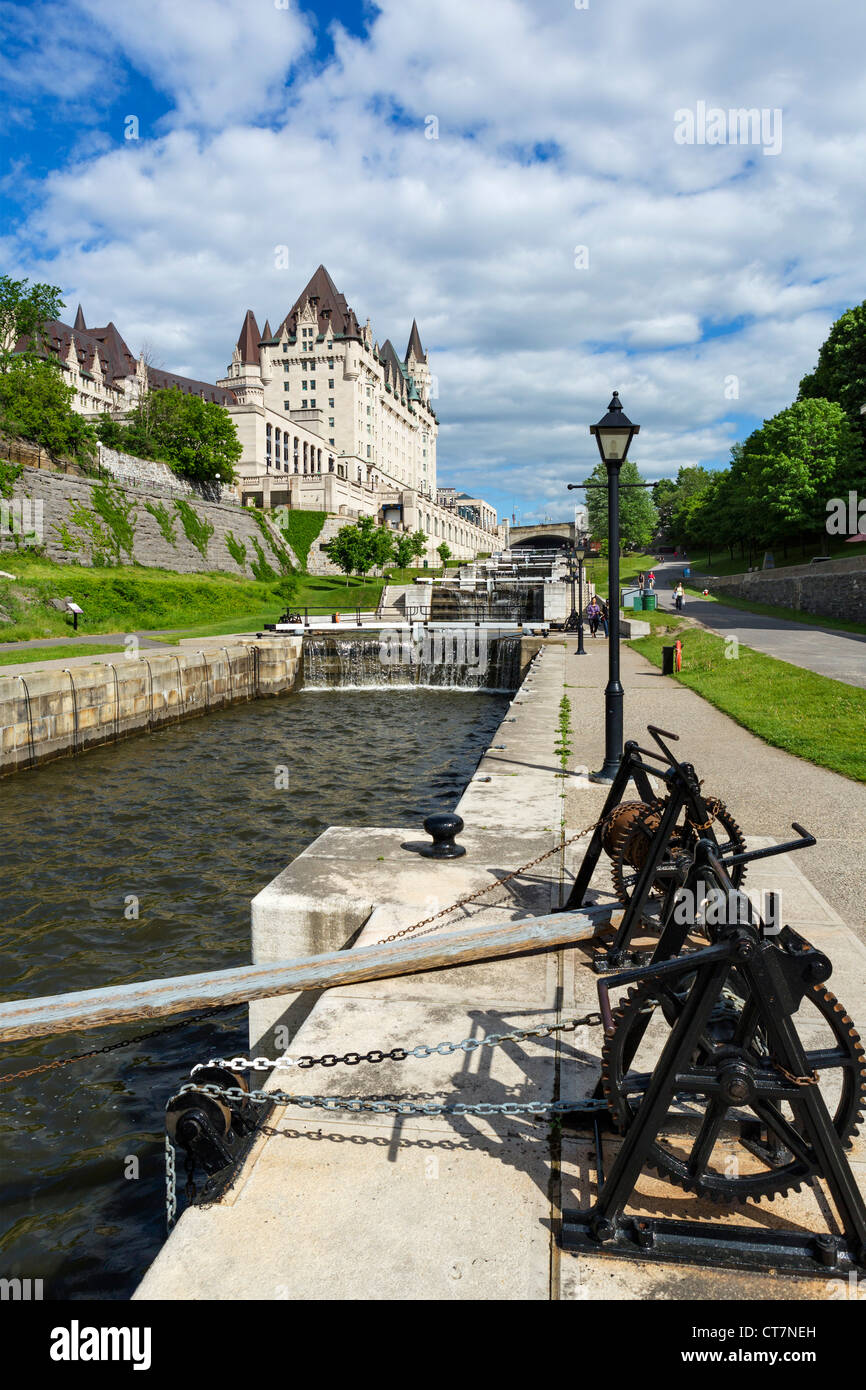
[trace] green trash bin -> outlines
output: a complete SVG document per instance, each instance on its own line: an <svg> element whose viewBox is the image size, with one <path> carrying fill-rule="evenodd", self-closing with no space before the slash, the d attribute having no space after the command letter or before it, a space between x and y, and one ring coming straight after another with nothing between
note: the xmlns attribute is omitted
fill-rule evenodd
<svg viewBox="0 0 866 1390"><path fill-rule="evenodd" d="M643 598L643 610L655 610L657 607L657 598L656 594L651 592L644 595Z"/></svg>
<svg viewBox="0 0 866 1390"><path fill-rule="evenodd" d="M632 607L633 607L634 611L642 611L644 607L644 598L640 593L634 595Z"/></svg>

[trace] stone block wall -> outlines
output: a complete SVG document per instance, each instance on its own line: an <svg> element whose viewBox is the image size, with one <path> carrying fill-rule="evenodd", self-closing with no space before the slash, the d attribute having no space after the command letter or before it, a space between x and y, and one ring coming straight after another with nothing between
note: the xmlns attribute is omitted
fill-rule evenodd
<svg viewBox="0 0 866 1390"><path fill-rule="evenodd" d="M757 602L784 607L818 616L839 618L848 621L866 622L866 555L814 565L796 566L707 579L707 587L722 600L726 594Z"/></svg>
<svg viewBox="0 0 866 1390"><path fill-rule="evenodd" d="M279 564L255 517L249 510L225 501L209 501L191 492L186 499L198 517L214 527L203 556L186 536L173 496L157 492L143 476L138 485L115 483L135 506L135 533L132 557L123 556L123 561L185 573L217 571L253 578L252 562L258 563L257 542L268 564L279 575ZM90 563L89 552L71 552L57 532L64 522L73 536L81 534L71 521L71 510L76 503L82 503L92 512L92 492L99 480L26 467L14 484L13 498L42 502L42 542L48 558L63 563ZM165 538L155 517L146 509L146 502L166 509L173 520L174 542ZM296 563L296 558L277 529L266 523L269 535ZM228 548L229 533L246 548L240 565ZM10 534L0 530L0 552L14 549L14 543Z"/></svg>
<svg viewBox="0 0 866 1390"><path fill-rule="evenodd" d="M232 644L203 651L152 655L77 666L65 671L56 669L0 676L0 776L81 751L233 704L294 689L301 673L301 638L290 638L253 643Z"/></svg>

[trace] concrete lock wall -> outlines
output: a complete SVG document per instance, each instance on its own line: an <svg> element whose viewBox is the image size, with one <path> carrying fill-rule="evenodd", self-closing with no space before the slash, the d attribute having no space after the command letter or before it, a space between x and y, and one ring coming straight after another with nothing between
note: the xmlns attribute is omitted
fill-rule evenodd
<svg viewBox="0 0 866 1390"><path fill-rule="evenodd" d="M259 563L259 552L277 575L281 570L270 541L285 550L295 565L296 557L279 532L266 521L264 530L249 510L226 501L214 501L182 486L164 486L150 474L152 470L166 467L104 451L104 458L112 463L112 475L107 481L134 504L134 536L131 556L122 552L121 561L186 573L225 572L240 577L253 577L252 563ZM101 520L92 505L92 492L101 480L25 466L13 487L13 500L23 502L25 523L35 517L34 503L42 502L41 533L36 539L50 559L64 563L90 564L89 548L79 552L66 547L58 529L65 525L72 536L83 537L70 515L76 504L82 505ZM202 554L185 533L181 517L174 503L184 499L200 520L214 527ZM169 514L175 539L168 541L156 517L145 507L148 502ZM7 517L0 520L0 553L16 547ZM246 550L241 564L227 546L229 532ZM127 470L124 462L136 464L138 472Z"/></svg>
<svg viewBox="0 0 866 1390"><path fill-rule="evenodd" d="M722 599L727 594L758 602L785 607L822 616L862 622L866 617L866 557L859 556L813 565L792 566L777 570L766 570L710 579L707 586Z"/></svg>
<svg viewBox="0 0 866 1390"><path fill-rule="evenodd" d="M261 696L281 694L294 689L301 672L301 639L289 638L277 642L235 643L205 651L161 654L79 666L67 671L54 669L0 677L0 776L167 724Z"/></svg>

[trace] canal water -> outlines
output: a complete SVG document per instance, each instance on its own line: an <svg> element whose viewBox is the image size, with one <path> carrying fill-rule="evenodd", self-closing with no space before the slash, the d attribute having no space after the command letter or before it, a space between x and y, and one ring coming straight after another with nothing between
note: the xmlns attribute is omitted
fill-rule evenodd
<svg viewBox="0 0 866 1390"><path fill-rule="evenodd" d="M421 690L314 691L248 704L0 781L0 986L3 998L31 997L248 963L250 956L249 901L329 824L417 826L430 811L453 808L505 711L502 695ZM193 1062L247 1050L246 1011L240 1008L206 1021L0 1087L0 1277L44 1280L44 1298L128 1298L165 1238L162 1108ZM148 1025L131 1025L6 1047L0 1057L0 1076L138 1035Z"/></svg>

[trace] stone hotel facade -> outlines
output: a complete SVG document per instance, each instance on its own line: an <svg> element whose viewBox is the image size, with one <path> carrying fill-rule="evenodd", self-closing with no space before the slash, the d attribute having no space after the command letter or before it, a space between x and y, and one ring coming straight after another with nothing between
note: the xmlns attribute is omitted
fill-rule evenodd
<svg viewBox="0 0 866 1390"><path fill-rule="evenodd" d="M415 321L402 358L389 341L375 342L368 320L363 327L324 267L320 266L273 333L267 319L261 332L252 309L247 312L225 376L214 385L160 370L133 356L114 325L88 330L80 306L72 328L57 321L47 325L47 347L59 360L75 390L74 408L91 417L127 412L148 388L173 386L224 406L232 417L243 451L237 470L238 495L244 504L326 511L334 518L322 535L338 530L336 519L370 515L399 530L423 530L428 537L427 562L437 564L436 547L445 540L456 558L466 559L507 546L508 528L485 501L437 484L437 418L432 404L434 381Z"/></svg>

